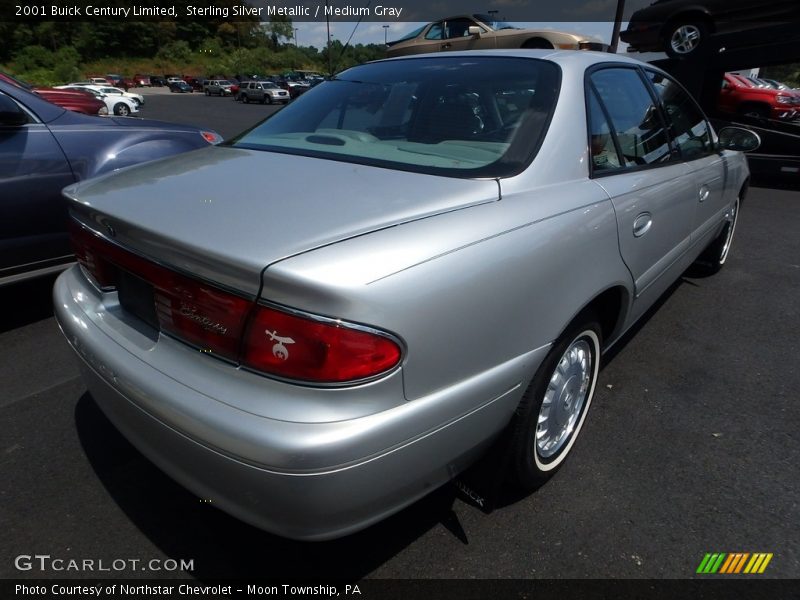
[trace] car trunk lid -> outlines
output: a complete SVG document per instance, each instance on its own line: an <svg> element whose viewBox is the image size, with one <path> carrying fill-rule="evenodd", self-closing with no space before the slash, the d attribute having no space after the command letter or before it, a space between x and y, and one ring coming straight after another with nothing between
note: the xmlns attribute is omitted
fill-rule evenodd
<svg viewBox="0 0 800 600"><path fill-rule="evenodd" d="M72 212L92 229L152 260L255 297L260 290L260 273L267 265L291 256L383 228L498 199L499 188L496 181L451 178L398 171L343 162L225 147L213 147L126 169L66 188L63 194L72 201Z"/></svg>

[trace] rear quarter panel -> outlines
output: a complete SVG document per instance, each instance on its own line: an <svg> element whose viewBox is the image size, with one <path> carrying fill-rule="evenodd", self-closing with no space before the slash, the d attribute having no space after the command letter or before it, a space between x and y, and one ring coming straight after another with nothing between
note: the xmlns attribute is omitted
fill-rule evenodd
<svg viewBox="0 0 800 600"><path fill-rule="evenodd" d="M500 201L442 215L377 232L284 260L265 270L263 297L316 313L377 326L399 335L408 347L403 366L406 399L413 400L454 384L550 344L591 299L612 285L629 285L629 276L619 257L616 222L612 206L602 190L591 181L585 180L505 197ZM538 364L528 364L498 385L497 394L532 377Z"/></svg>

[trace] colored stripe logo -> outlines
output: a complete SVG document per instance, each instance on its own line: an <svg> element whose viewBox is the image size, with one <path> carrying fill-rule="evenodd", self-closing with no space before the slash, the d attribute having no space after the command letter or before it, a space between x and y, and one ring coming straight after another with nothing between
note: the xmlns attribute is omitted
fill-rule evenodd
<svg viewBox="0 0 800 600"><path fill-rule="evenodd" d="M773 553L706 553L696 571L697 574L763 574L773 557Z"/></svg>

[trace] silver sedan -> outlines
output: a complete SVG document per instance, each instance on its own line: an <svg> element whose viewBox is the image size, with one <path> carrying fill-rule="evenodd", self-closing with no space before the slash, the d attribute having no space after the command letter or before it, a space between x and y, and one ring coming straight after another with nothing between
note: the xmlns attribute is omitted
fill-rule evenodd
<svg viewBox="0 0 800 600"><path fill-rule="evenodd" d="M400 58L358 66L321 85L232 142L133 168L69 187L73 242L80 264L60 276L54 290L57 319L80 361L87 386L96 402L125 436L173 478L230 514L276 534L301 539L329 539L364 528L420 498L470 466L501 434L510 446L509 476L523 489L539 487L564 463L585 424L598 376L600 357L692 263L712 273L726 263L749 173L742 151L757 146L755 134L733 127L717 135L691 97L667 74L631 59L572 51L490 51ZM236 195L214 193L221 179L242 182Z"/></svg>

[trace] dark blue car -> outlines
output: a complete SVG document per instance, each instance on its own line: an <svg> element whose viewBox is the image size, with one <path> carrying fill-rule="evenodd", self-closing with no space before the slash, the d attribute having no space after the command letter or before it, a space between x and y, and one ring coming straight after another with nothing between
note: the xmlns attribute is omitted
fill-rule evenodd
<svg viewBox="0 0 800 600"><path fill-rule="evenodd" d="M179 81L177 82L173 82L169 84L170 92L175 93L193 93L193 89L191 85L184 81Z"/></svg>
<svg viewBox="0 0 800 600"><path fill-rule="evenodd" d="M0 81L0 286L59 270L73 261L66 231L66 205L60 193L66 185L140 163L204 147L222 141L217 133L188 126L141 119L90 116L63 109L28 91Z"/></svg>

